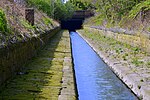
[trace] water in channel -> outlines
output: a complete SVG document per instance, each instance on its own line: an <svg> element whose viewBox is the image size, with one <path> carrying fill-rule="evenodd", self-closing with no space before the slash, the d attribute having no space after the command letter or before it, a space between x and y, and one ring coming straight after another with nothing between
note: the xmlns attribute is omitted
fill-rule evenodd
<svg viewBox="0 0 150 100"><path fill-rule="evenodd" d="M72 54L73 54L75 74L77 87L79 97L77 98L80 100L137 100L137 97L128 89L110 69L102 60L87 43L75 32L70 32L71 41L72 45Z"/></svg>

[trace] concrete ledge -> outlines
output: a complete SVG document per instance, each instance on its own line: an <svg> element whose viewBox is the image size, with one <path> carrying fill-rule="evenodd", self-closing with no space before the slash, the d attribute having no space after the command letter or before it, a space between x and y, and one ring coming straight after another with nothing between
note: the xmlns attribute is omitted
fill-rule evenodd
<svg viewBox="0 0 150 100"><path fill-rule="evenodd" d="M144 81L142 80L144 80L142 76L141 76L137 73L136 73L132 70L130 66L127 66L123 65L123 63L117 60L110 57L108 56L110 55L104 52L101 52L95 44L91 42L91 41L80 34L79 35L83 38L84 38L87 43L92 47L103 60L113 71L130 89L136 94L139 99L148 100L150 99L150 84Z"/></svg>
<svg viewBox="0 0 150 100"><path fill-rule="evenodd" d="M62 86L59 97L58 96L58 100L75 100L77 99L76 92L75 83L74 74L72 62L71 53L71 49L70 42L69 33L64 33L67 34L68 47L65 48L68 48L67 51L68 52L64 58L63 67L63 73L62 82Z"/></svg>

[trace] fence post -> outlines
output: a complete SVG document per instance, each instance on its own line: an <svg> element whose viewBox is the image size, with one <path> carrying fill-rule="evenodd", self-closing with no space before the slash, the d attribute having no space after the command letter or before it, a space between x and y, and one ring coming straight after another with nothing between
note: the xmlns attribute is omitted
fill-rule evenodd
<svg viewBox="0 0 150 100"><path fill-rule="evenodd" d="M34 23L34 9L32 8L26 8L25 11L25 18L33 27Z"/></svg>

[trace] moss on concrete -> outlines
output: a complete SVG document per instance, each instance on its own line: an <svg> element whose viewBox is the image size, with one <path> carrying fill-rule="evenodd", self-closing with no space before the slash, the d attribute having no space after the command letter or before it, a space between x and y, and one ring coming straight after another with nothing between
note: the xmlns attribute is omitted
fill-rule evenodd
<svg viewBox="0 0 150 100"><path fill-rule="evenodd" d="M49 41L48 45L41 50L37 55L37 57L34 57L29 63L24 66L22 71L17 74L13 79L7 82L2 90L1 89L0 95L0 99L5 100L11 99L20 100L34 100L57 100L60 93L61 87L62 89L61 85L63 72L62 71L63 67L63 63L65 54L64 50L66 50L66 47L64 43L65 39L64 39L61 37L63 33L61 32L58 34Z"/></svg>
<svg viewBox="0 0 150 100"><path fill-rule="evenodd" d="M49 40L50 36L51 37L59 31L60 31L60 28L56 28L52 30L51 31L51 32L43 34L38 37L34 37L25 41L22 41L14 43L2 48L0 48L0 71L1 69L0 74L0 85L7 80L16 74L16 72L20 70L21 68L22 70L22 65L24 64L30 59L37 54L37 51L43 47ZM44 52L38 55L44 56L45 54L47 57L52 56L53 58L53 52L49 53ZM53 47L54 50L57 46ZM49 47L47 47L42 51L47 50L45 49Z"/></svg>

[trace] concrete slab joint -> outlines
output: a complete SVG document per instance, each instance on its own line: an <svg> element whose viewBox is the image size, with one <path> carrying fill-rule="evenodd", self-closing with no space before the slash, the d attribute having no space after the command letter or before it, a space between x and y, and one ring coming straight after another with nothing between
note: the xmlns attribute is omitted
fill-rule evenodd
<svg viewBox="0 0 150 100"><path fill-rule="evenodd" d="M74 79L73 73L74 75L73 70L73 68L71 54L71 48L67 48L67 52L65 58L64 56L63 68L62 72L63 70L62 84L62 88L60 92L60 94L58 98L58 100L76 100L75 84ZM67 45L67 47L70 47L70 39L68 38L66 39L68 39L67 42L69 42ZM67 38L68 37L69 37L69 33L68 32L64 34L67 34Z"/></svg>

